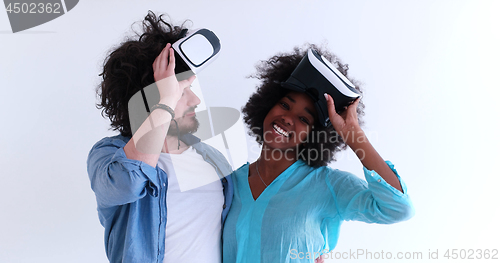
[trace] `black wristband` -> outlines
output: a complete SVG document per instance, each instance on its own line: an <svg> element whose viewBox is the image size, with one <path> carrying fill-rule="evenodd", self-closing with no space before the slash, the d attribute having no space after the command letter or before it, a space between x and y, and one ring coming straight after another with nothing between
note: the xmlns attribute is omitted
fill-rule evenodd
<svg viewBox="0 0 500 263"><path fill-rule="evenodd" d="M164 104L157 104L151 107L151 112L152 112L156 109L162 109L170 113L172 117L173 120L175 118L175 114L173 109L170 107Z"/></svg>

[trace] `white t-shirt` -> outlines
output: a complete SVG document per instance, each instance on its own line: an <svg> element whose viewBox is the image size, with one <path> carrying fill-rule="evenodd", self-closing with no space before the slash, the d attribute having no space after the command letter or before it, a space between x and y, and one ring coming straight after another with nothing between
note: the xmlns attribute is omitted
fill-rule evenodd
<svg viewBox="0 0 500 263"><path fill-rule="evenodd" d="M167 204L167 218L165 252L164 262L179 262L188 263L192 262L221 263L221 216L223 208L224 199L221 182L213 166L207 162L191 147L180 154L172 154L162 153L157 165L166 172L168 177Z"/></svg>

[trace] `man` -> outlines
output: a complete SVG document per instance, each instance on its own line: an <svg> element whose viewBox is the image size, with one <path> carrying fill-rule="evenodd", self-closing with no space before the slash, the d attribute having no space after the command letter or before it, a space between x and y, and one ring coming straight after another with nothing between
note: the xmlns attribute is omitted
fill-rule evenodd
<svg viewBox="0 0 500 263"><path fill-rule="evenodd" d="M110 262L221 262L221 228L230 206L232 197L232 185L230 179L231 167L220 152L200 141L192 135L198 125L194 111L200 101L190 88L195 76L178 82L175 74L189 70L182 66L171 45L180 38L183 31L181 27L171 25L150 12L143 22L144 32L139 39L126 41L106 58L102 74L103 80L98 90L101 101L98 105L110 120L112 128L119 131L120 135L103 139L95 144L89 154L87 166L92 188L96 195L100 222L104 226L106 254ZM134 112L128 110L135 107L130 102L133 95L143 93L145 108L150 112L136 128L130 124L136 120ZM149 106L143 89L154 83L159 95L159 103Z"/></svg>

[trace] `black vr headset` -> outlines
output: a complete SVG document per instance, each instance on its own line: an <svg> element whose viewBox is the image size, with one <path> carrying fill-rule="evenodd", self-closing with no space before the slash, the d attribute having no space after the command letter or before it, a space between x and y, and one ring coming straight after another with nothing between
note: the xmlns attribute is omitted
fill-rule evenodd
<svg viewBox="0 0 500 263"><path fill-rule="evenodd" d="M288 89L308 94L313 99L318 115L319 121L322 126L326 127L331 125L329 118L326 100L323 94L327 93L334 99L336 112L339 113L343 111L345 107L349 105L362 94L354 88L356 87L326 59L313 49L309 49L307 53L286 81L281 83L282 86Z"/></svg>

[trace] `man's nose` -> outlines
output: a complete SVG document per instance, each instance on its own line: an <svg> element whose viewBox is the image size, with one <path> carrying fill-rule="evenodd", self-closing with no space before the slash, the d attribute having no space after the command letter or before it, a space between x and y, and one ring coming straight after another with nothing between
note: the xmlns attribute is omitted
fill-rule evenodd
<svg viewBox="0 0 500 263"><path fill-rule="evenodd" d="M201 101L197 95L189 88L187 88L185 92L187 92L188 98L188 106L192 107L193 106L199 105L201 102Z"/></svg>

